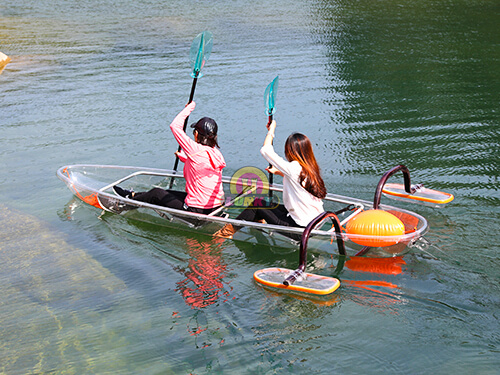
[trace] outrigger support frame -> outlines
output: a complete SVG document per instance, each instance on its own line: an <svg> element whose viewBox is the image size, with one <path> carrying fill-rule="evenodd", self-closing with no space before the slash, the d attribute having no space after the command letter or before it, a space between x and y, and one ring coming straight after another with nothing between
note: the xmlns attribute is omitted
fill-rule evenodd
<svg viewBox="0 0 500 375"><path fill-rule="evenodd" d="M402 171L404 179L404 185L405 191L409 194L414 194L417 190L423 186L422 184L412 186L411 183L410 173L408 169L405 165L397 165L384 173L377 186L374 197L373 209L379 209L383 188L389 178L397 172ZM361 256L365 254L372 247L368 246L364 246L355 256Z"/></svg>
<svg viewBox="0 0 500 375"><path fill-rule="evenodd" d="M321 222L328 218L331 218L334 225L337 241L337 245L339 254L345 256L346 252L344 243L343 239L341 235L341 228L339 220L335 213L328 211L322 213L312 220L307 226L303 232L301 239L300 245L299 258L299 267L290 275L283 281L283 285L288 286L294 283L304 272L306 267L307 257L307 244L312 230Z"/></svg>
<svg viewBox="0 0 500 375"><path fill-rule="evenodd" d="M405 165L397 165L389 170L383 175L378 184L376 190L374 198L373 208L378 209L379 207L383 188L389 178L389 177L402 170L404 178L404 183L405 191L409 194L414 194L418 188L422 187L422 185L418 185L414 186L411 185L410 173L408 169Z"/></svg>

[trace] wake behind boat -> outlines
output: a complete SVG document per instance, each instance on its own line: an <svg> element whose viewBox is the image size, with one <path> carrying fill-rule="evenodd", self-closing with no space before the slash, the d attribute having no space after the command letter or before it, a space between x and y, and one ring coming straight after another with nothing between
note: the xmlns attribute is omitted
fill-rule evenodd
<svg viewBox="0 0 500 375"><path fill-rule="evenodd" d="M235 219L242 210L258 198L271 205L266 189L272 190L273 201L280 201L282 185L257 186L248 179L223 176L222 182L226 196L224 204L217 210L208 215L200 214L137 201L119 196L113 192L113 186L120 185L135 191L144 191L156 187L168 189L173 181L175 190L184 190L184 179L182 173L171 170L125 166L103 165L70 165L61 167L56 174L80 200L105 211L123 215L131 219L187 230L191 230L211 236L226 223L243 227L234 236L232 240L263 244L273 247L297 249L305 228L291 227L239 220ZM369 253L373 257L384 257L400 255L408 251L416 241L424 235L428 229L428 224L425 218L418 214L401 208L380 204L380 195L388 193L382 189L388 177L401 169L393 169L390 174L386 173L377 188L374 203L363 200L328 193L324 200L325 211L335 214L318 221L310 231L309 247L328 252L336 252L334 240L338 238L342 239L349 254L358 255ZM385 229L393 224L384 221L386 214L403 225L401 231L393 234ZM340 230L336 230L331 216L337 217ZM360 230L360 225L369 228ZM401 193L396 197L401 200ZM418 200L423 199L420 193ZM363 224L367 220L372 221Z"/></svg>

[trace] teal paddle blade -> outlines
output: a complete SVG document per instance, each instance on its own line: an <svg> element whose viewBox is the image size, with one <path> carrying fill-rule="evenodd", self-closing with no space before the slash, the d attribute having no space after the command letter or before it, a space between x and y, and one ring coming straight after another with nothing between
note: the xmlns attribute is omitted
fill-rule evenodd
<svg viewBox="0 0 500 375"><path fill-rule="evenodd" d="M275 112L275 101L278 88L279 78L279 76L276 76L272 82L267 86L264 95L264 100L266 108L266 113L268 116L272 116Z"/></svg>
<svg viewBox="0 0 500 375"><path fill-rule="evenodd" d="M211 31L204 31L196 36L191 46L190 53L190 60L192 71L191 76L194 78L198 78L202 77L201 70L208 59L210 55L212 49L213 43L213 37Z"/></svg>

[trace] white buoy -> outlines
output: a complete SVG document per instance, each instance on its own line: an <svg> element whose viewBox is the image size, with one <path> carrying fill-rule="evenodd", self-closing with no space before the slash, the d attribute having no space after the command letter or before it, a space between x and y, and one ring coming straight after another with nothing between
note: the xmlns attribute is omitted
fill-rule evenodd
<svg viewBox="0 0 500 375"><path fill-rule="evenodd" d="M2 73L6 65L11 61L10 57L9 57L1 52L0 53L0 74Z"/></svg>

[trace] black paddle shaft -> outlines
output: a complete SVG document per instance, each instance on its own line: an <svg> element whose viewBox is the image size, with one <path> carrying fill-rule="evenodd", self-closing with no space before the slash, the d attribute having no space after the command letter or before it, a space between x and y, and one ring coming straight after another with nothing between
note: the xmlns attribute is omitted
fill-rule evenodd
<svg viewBox="0 0 500 375"><path fill-rule="evenodd" d="M187 104L188 105L193 101L194 95L195 90L199 72L198 71L193 81L190 95L189 100ZM178 165L179 161L179 158L176 154L176 157L173 169L175 173L177 170ZM189 117L188 115L185 119L183 127L183 130L185 133ZM173 177L170 182L170 184L169 188L172 188L174 179ZM179 144L178 151L179 152L181 151L181 147Z"/></svg>
<svg viewBox="0 0 500 375"><path fill-rule="evenodd" d="M272 192L271 187L273 184L273 177L274 177L273 173L269 172L269 198L272 198L273 193ZM268 121L268 126L270 125L273 119L273 117L274 116L270 115ZM272 164L270 162L269 167L270 168L272 168Z"/></svg>

